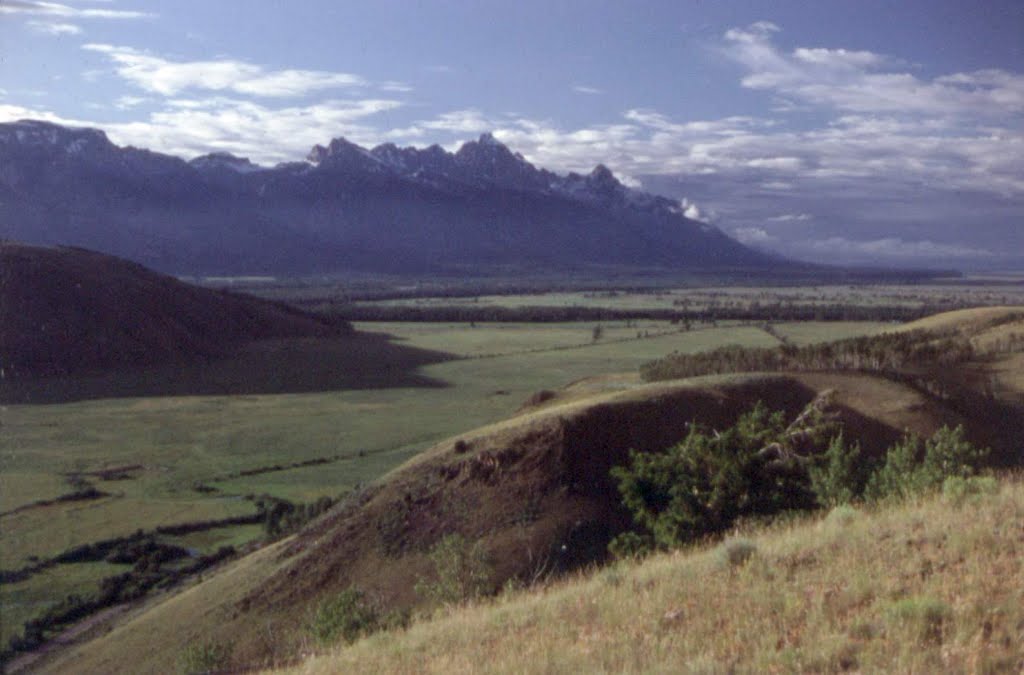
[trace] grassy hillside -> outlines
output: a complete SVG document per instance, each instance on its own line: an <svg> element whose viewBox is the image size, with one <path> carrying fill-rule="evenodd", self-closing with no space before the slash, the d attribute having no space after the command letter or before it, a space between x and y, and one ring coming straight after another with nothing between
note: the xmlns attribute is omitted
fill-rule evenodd
<svg viewBox="0 0 1024 675"><path fill-rule="evenodd" d="M491 602L457 608L403 631L382 633L345 648L329 650L285 671L290 673L611 672L947 672L1016 673L1024 669L1024 485L1019 478L1004 480L996 494L977 495L962 502L939 496L867 511L841 507L825 516L736 534L731 540L655 557L639 563L622 563L532 592L504 595ZM754 551L746 562L730 564L728 552L744 548Z"/></svg>
<svg viewBox="0 0 1024 675"><path fill-rule="evenodd" d="M935 394L911 381L862 372L743 373L643 384L636 375L586 376L639 364L672 344L698 352L713 334L776 339L754 328L729 328L561 348L565 327L535 338L538 350L497 357L459 359L424 370L452 388L338 393L329 396L237 399L172 399L105 404L110 419L133 421L137 443L123 441L124 462L140 446L153 454L124 486L120 500L146 482L185 502L236 504L229 496L262 485L285 491L314 485L355 488L341 504L288 539L233 562L185 592L155 598L113 623L110 632L70 647L35 669L59 673L69 665L95 672L164 672L185 652L206 639L232 648L227 664L250 667L284 663L311 648L310 622L319 603L351 587L364 593L385 612L422 611L426 597L415 585L432 574L434 547L455 533L493 562L487 592L603 560L609 539L624 528L626 514L608 470L625 462L631 448L655 453L681 441L692 422L723 431L759 400L793 418L812 400L828 399L849 440L858 440L866 457L878 457L907 430L926 437L943 425L966 424L969 439L985 446L995 432L1005 460L1022 458L1018 351L992 350L983 363L972 363L964 389L983 384L975 397L995 412L1009 411L998 427L964 414L956 396ZM70 435L88 463L77 471L110 465L108 439L119 436L89 417L98 404L80 405L73 430L41 408L14 409L32 423L10 426L38 452L52 453ZM244 475L238 469L321 455L341 447L367 452L323 465ZM441 328L440 334L469 353L480 349L468 326ZM159 461L172 447L188 452L190 461L168 472ZM380 473L404 459L409 461L369 485L353 486L352 476ZM209 495L186 494L196 479L226 491ZM976 340L1017 321L983 322L984 331L966 334ZM793 336L796 343L812 344L817 330ZM518 409L527 393L552 388ZM956 378L961 362L954 362L947 374ZM26 473L38 462L11 467ZM528 343L518 339L508 343L523 350ZM373 446L353 445L371 437Z"/></svg>
<svg viewBox="0 0 1024 675"><path fill-rule="evenodd" d="M939 404L897 383L861 376L806 375L795 378L789 376L704 378L688 382L630 386L626 390L551 400L516 417L441 442L282 544L242 559L194 589L147 608L133 620L92 641L73 648L47 668L59 672L68 659L91 671L116 672L163 672L190 643L206 638L232 644L234 664L270 664L308 649L310 614L321 599L354 585L390 609L409 609L422 602L413 586L432 569L428 551L446 534L457 533L480 544L495 563L494 586L599 559L622 514L606 471L633 447L657 450L681 439L691 419L722 429L759 399L795 414L822 389L834 389L836 405L867 451L875 454L895 439L904 427L926 436L956 415Z"/></svg>

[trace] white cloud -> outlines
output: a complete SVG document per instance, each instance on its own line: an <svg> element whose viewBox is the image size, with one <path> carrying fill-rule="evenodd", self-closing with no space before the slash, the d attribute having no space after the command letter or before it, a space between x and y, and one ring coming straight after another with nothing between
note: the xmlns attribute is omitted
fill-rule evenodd
<svg viewBox="0 0 1024 675"><path fill-rule="evenodd" d="M247 101L224 98L202 100L180 99L165 102L161 109L151 113L142 121L98 125L94 122L65 118L45 110L0 104L0 122L22 119L39 119L69 126L100 126L114 143L140 147L188 158L218 150L231 152L265 165L303 158L312 146L334 137L343 136L359 144L373 144L379 133L364 122L376 114L401 106L399 101L371 99L361 100L330 100L307 106L272 108Z"/></svg>
<svg viewBox="0 0 1024 675"><path fill-rule="evenodd" d="M844 49L798 48L793 51L793 57L799 61L836 70L855 70L863 68L871 68L883 65L887 61L883 56L867 51L849 51Z"/></svg>
<svg viewBox="0 0 1024 675"><path fill-rule="evenodd" d="M334 137L343 136L358 143L371 143L377 134L373 129L364 125L362 120L400 105L397 101L375 100L344 101L332 100L309 106L269 108L251 102L230 100L204 101L173 101L173 108L152 113L146 122L108 126L111 138L117 142L151 147L156 145L166 152L188 157L216 150L228 151L249 158L258 163L273 163L301 158L312 146Z"/></svg>
<svg viewBox="0 0 1024 675"><path fill-rule="evenodd" d="M52 22L31 20L26 22L26 25L35 32L47 35L59 36L60 35L73 35L82 33L82 29L78 26L74 24L61 22Z"/></svg>
<svg viewBox="0 0 1024 675"><path fill-rule="evenodd" d="M695 203L686 197L683 197L680 202L680 208L684 216L692 220L708 223L714 221L714 214L705 212Z"/></svg>
<svg viewBox="0 0 1024 675"><path fill-rule="evenodd" d="M472 108L447 112L428 120L421 120L408 127L391 130L384 135L389 139L408 140L417 139L425 136L430 132L444 132L458 135L462 137L471 136L490 131L502 123L497 120L486 116L480 111Z"/></svg>
<svg viewBox="0 0 1024 675"><path fill-rule="evenodd" d="M928 240L907 241L897 237L889 237L871 240L859 241L837 236L815 241L793 244L794 249L820 254L839 254L848 259L873 259L882 258L905 259L933 259L948 258L961 259L970 258L981 259L995 257L992 251L967 245L957 244L938 243Z"/></svg>
<svg viewBox="0 0 1024 675"><path fill-rule="evenodd" d="M890 179L898 184L921 183L939 189L970 189L1010 196L1024 194L1024 131L1007 128L943 128L923 123L900 123L877 117L846 117L830 125L800 132L776 127L769 121L736 118L678 123L654 111L628 110L624 122L564 130L547 121L508 116L492 117L473 109L451 112L389 133L390 139L432 140L438 131L459 135L458 140L488 130L536 164L560 171L587 171L598 163L605 163L617 173L636 176L647 174L720 175L722 181L741 179L748 186L751 173L760 176L759 184L768 191L792 191L825 181Z"/></svg>
<svg viewBox="0 0 1024 675"><path fill-rule="evenodd" d="M641 192L644 188L642 181L627 174L619 173L616 177L619 182L625 186L632 189L641 190Z"/></svg>
<svg viewBox="0 0 1024 675"><path fill-rule="evenodd" d="M1019 115L1024 109L1024 75L993 69L940 77L931 80L921 79L910 73L883 69L891 63L885 56L866 51L820 48L797 48L787 55L772 43L772 34L778 28L767 29L761 23L744 29L733 28L725 33L727 45L722 51L749 71L741 81L746 88L774 91L785 96L841 110L879 114L979 115L992 116Z"/></svg>
<svg viewBox="0 0 1024 675"><path fill-rule="evenodd" d="M803 165L803 160L798 157L758 157L746 161L746 166L757 169L784 170L795 170L800 169Z"/></svg>
<svg viewBox="0 0 1024 675"><path fill-rule="evenodd" d="M146 12L123 10L97 9L93 8L85 9L70 6L65 4L40 0L5 0L0 6L0 14L21 14L80 19L136 19L151 18L156 15Z"/></svg>
<svg viewBox="0 0 1024 675"><path fill-rule="evenodd" d="M577 93L588 95L600 95L605 93L604 90L595 87L583 85L574 85L571 90Z"/></svg>
<svg viewBox="0 0 1024 675"><path fill-rule="evenodd" d="M813 217L807 213L800 213L798 214L784 214L766 218L767 221L776 222L799 222L810 221Z"/></svg>
<svg viewBox="0 0 1024 675"><path fill-rule="evenodd" d="M768 233L765 229L758 227L740 227L733 230L734 237L742 243L750 245L770 245L779 242L778 238Z"/></svg>
<svg viewBox="0 0 1024 675"><path fill-rule="evenodd" d="M406 83L397 81L386 81L379 84L378 88L383 91L399 93L407 93L415 90L412 86Z"/></svg>
<svg viewBox="0 0 1024 675"><path fill-rule="evenodd" d="M48 110L33 108L17 105L0 103L0 122L10 122L25 119L41 120L73 127L90 126L89 123L60 116Z"/></svg>
<svg viewBox="0 0 1024 675"><path fill-rule="evenodd" d="M730 29L725 33L725 37L730 40L737 42L752 42L767 39L771 33L779 32L780 28L774 23L767 21L759 21L752 24L745 29L737 28Z"/></svg>
<svg viewBox="0 0 1024 675"><path fill-rule="evenodd" d="M361 86L368 84L362 77L348 73L290 69L268 71L260 66L237 60L229 59L202 61L172 61L129 47L90 43L82 47L87 50L103 54L115 63L118 75L145 91L171 96L190 89L233 92L237 94L267 97L295 97L326 89Z"/></svg>
<svg viewBox="0 0 1024 675"><path fill-rule="evenodd" d="M132 96L128 95L124 95L117 98L114 103L114 106L119 109L125 110L133 108L150 101L154 100L147 97Z"/></svg>

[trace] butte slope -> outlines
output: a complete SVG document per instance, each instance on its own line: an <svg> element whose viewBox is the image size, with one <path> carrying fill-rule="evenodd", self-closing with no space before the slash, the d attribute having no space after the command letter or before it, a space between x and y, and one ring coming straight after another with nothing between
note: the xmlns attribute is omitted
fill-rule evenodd
<svg viewBox="0 0 1024 675"><path fill-rule="evenodd" d="M330 320L257 298L193 286L117 258L77 248L45 248L0 241L0 402L49 402L113 396L206 393L248 393L321 390L351 386L374 374L380 362L391 366L394 373L407 373L413 366L443 359L441 355L392 345L380 337L356 334L346 322Z"/></svg>

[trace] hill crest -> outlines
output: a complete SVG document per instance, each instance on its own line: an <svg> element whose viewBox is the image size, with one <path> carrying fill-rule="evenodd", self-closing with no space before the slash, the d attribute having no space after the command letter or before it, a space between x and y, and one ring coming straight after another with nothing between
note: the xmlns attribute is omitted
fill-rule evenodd
<svg viewBox="0 0 1024 675"><path fill-rule="evenodd" d="M343 322L333 323L284 305L242 295L197 287L148 270L140 265L83 249L63 247L45 248L0 241L0 367L6 380L60 376L166 363L187 363L220 356L246 342L277 338L340 336L351 333L351 328Z"/></svg>

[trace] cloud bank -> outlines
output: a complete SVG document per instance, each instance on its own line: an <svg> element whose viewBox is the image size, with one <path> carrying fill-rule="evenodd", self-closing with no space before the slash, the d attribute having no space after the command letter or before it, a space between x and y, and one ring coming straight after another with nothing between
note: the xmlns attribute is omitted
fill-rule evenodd
<svg viewBox="0 0 1024 675"><path fill-rule="evenodd" d="M237 59L178 60L126 46L89 42L82 49L103 56L131 92L115 99L109 109L133 112L136 121L107 123L63 119L51 111L0 104L0 119L31 117L104 127L114 141L187 156L223 149L265 164L302 158L311 146L341 135L365 146L387 141L418 146L440 143L450 148L487 130L535 164L558 171L586 172L599 162L608 165L624 182L679 198L682 212L698 220L711 220L744 242L811 259L967 260L980 264L1015 250L1024 257L1024 74L994 69L949 73L925 79L891 56L868 51L811 45L785 49L775 44L782 31L772 23L761 22L726 31L712 49L738 69L736 86L769 94L773 105L762 115L735 115L712 119L678 119L659 110L627 106L617 118L570 129L544 117L464 107L417 117L424 94L397 80L374 82L350 72L268 67ZM0 5L4 12L72 19L101 17L83 12L99 11L107 18L140 18L143 13L74 8L56 3L18 1ZM570 88L580 95L598 96L603 91L578 82ZM52 23L38 30L73 35L75 27ZM448 66L422 66L431 72L457 75ZM389 124L389 112L403 110L402 124Z"/></svg>
<svg viewBox="0 0 1024 675"><path fill-rule="evenodd" d="M82 48L105 55L115 64L117 75L144 91L167 96L176 95L186 90L227 91L237 94L262 97L296 97L327 89L364 86L368 83L363 78L349 73L291 69L267 70L260 66L237 60L172 61L129 47L90 43Z"/></svg>

